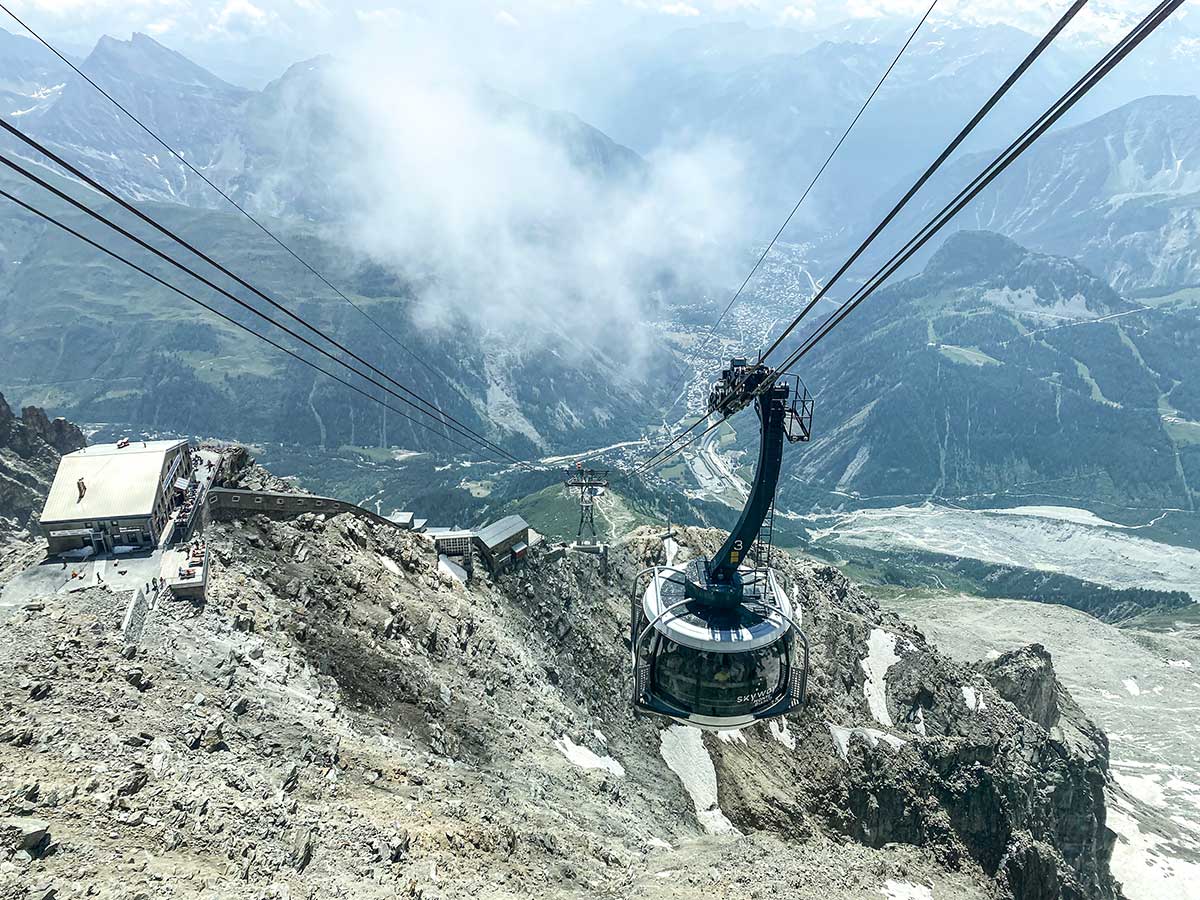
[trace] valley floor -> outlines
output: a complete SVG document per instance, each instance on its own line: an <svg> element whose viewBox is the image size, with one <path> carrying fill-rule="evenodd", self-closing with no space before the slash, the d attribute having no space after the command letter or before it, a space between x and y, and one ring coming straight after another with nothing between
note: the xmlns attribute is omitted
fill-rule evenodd
<svg viewBox="0 0 1200 900"><path fill-rule="evenodd" d="M1149 539L1143 530L1157 517L1147 514L1145 526L1129 526L1111 522L1082 509L1050 506L981 510L927 503L916 505L802 517L816 546L869 548L882 551L912 551L1058 573L1116 588L1146 588L1186 592L1200 599L1200 550Z"/></svg>

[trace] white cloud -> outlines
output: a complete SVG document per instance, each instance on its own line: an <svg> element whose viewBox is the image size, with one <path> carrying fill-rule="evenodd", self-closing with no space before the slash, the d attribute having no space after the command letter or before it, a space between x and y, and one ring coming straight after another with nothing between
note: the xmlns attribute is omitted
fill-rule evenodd
<svg viewBox="0 0 1200 900"><path fill-rule="evenodd" d="M380 8L376 9L356 9L354 13L356 20L360 23L369 27L383 26L392 27L400 25L411 18L410 14L398 8Z"/></svg>
<svg viewBox="0 0 1200 900"><path fill-rule="evenodd" d="M495 17L496 21L502 25L512 27L516 27L520 25L519 19L510 12L506 10L501 10L496 13Z"/></svg>
<svg viewBox="0 0 1200 900"><path fill-rule="evenodd" d="M151 16L164 12L190 7L188 0L26 0L17 11L19 16L26 11L25 7L31 8L41 14L48 14L59 18L86 19L102 18L116 14L133 14Z"/></svg>
<svg viewBox="0 0 1200 900"><path fill-rule="evenodd" d="M453 61L435 60L428 45L420 55L397 51L373 60L360 51L330 73L330 85L347 134L370 134L370 139L348 149L338 183L346 185L356 211L353 242L418 286L417 324L451 333L464 319L505 334L514 345L550 341L563 348L555 334L581 338L629 360L645 348L640 324L663 282L696 288L731 278L729 249L741 226L741 166L731 147L707 143L657 154L643 171L633 165L622 174L581 164L570 152L594 161L600 138L583 128L573 137L568 119L545 119L545 114L453 79Z"/></svg>
<svg viewBox="0 0 1200 900"><path fill-rule="evenodd" d="M675 2L664 4L659 7L659 11L667 15L689 17L695 17L700 15L700 10L696 7L684 2Z"/></svg>
<svg viewBox="0 0 1200 900"><path fill-rule="evenodd" d="M790 3L779 12L779 20L785 24L794 24L806 25L814 23L817 17L816 11L811 3L803 4Z"/></svg>
<svg viewBox="0 0 1200 900"><path fill-rule="evenodd" d="M221 32L236 33L244 33L264 27L270 20L272 15L248 0L226 0L225 4L217 15L213 25L214 29Z"/></svg>

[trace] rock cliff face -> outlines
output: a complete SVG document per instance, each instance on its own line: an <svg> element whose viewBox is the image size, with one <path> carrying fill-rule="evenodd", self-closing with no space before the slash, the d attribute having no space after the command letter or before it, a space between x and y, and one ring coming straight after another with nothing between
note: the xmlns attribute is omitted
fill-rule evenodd
<svg viewBox="0 0 1200 900"><path fill-rule="evenodd" d="M442 898L524 896L760 897L786 895L838 900L932 889L934 898L1118 898L1109 870L1102 787L1108 775L1104 738L1068 700L1043 651L1030 647L976 668L954 663L831 568L785 558L778 563L788 588L803 606L812 652L811 703L785 722L716 735L633 717L629 707L628 610L633 573L664 555L656 535L641 529L612 550L607 573L594 557L533 552L526 568L466 586L439 566L425 538L342 515L329 519L309 514L290 521L257 517L208 527L212 569L207 604L197 608L164 601L150 613L138 648L122 647L117 629L123 604L96 591L50 597L0 621L0 702L11 714L0 734L0 773L0 794L15 798L13 814L43 820L51 833L45 853L12 856L17 879L58 885L60 898L120 888L163 896L209 891L224 897L275 895ZM714 550L718 534L690 529L678 536L682 556Z"/></svg>
<svg viewBox="0 0 1200 900"><path fill-rule="evenodd" d="M36 523L61 455L79 449L87 443L78 427L61 418L50 420L42 409L26 406L20 417L16 416L4 398L0 394L0 547L12 540L26 535Z"/></svg>

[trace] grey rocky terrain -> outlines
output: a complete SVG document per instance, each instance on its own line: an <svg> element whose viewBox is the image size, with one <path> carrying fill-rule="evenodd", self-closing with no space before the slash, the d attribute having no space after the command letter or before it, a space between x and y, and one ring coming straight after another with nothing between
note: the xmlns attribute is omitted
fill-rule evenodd
<svg viewBox="0 0 1200 900"><path fill-rule="evenodd" d="M270 470L256 462L245 447L235 446L223 448L217 470L212 483L217 487L267 491L279 493L293 493L304 491L291 481L276 476Z"/></svg>
<svg viewBox="0 0 1200 900"><path fill-rule="evenodd" d="M982 660L1028 641L1037 640L1052 654L1057 674L1110 737L1112 780L1108 787L1108 824L1118 835L1111 866L1131 900L1192 900L1200 889L1200 752L1196 739L1195 698L1200 696L1200 636L1195 609L1154 616L1115 628L1078 611L1055 605L944 595L898 597L886 602L904 618L915 623L945 653L967 662Z"/></svg>
<svg viewBox="0 0 1200 900"><path fill-rule="evenodd" d="M1109 776L1106 737L1078 709L1036 646L978 664L954 663L830 567L783 557L783 580L803 604L813 654L809 706L786 722L715 735L633 718L628 703L627 609L633 573L664 555L658 536L642 528L613 549L607 573L595 557L535 553L524 569L466 586L440 572L427 539L355 518L305 515L293 520L249 519L208 526L214 568L203 607L164 601L150 613L138 646L123 644L119 627L127 598L97 589L47 597L6 612L0 626L0 897L205 897L795 896L812 897L1116 898L1103 794ZM690 529L678 536L682 555L712 551L717 533Z"/></svg>

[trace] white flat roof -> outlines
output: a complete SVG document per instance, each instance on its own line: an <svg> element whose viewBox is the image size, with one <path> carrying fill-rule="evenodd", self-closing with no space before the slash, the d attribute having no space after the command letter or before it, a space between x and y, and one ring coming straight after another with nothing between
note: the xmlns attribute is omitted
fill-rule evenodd
<svg viewBox="0 0 1200 900"><path fill-rule="evenodd" d="M42 523L106 520L151 515L166 456L171 451L185 444L186 440L138 441L119 449L115 443L90 446L66 455L62 458L41 517ZM87 491L79 499L77 483L82 477Z"/></svg>

